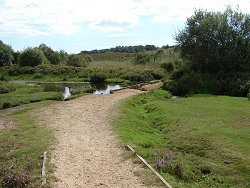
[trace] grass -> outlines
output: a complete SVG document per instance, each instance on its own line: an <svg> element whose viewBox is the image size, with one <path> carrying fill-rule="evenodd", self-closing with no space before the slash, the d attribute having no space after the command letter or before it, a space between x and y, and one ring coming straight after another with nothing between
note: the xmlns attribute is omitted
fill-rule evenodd
<svg viewBox="0 0 250 188"><path fill-rule="evenodd" d="M158 168L162 175L176 187L250 187L250 157L249 153L250 149L250 142L249 138L250 130L250 103L246 98L205 95L195 95L188 98L166 99L168 95L156 90L148 93L133 97L119 106L120 116L115 122L115 127L123 142L134 146L139 153L154 166ZM164 164L160 168L156 163L156 159L162 160ZM179 172L182 174L178 176L176 169L180 167ZM171 152L171 159L168 157Z"/></svg>
<svg viewBox="0 0 250 188"><path fill-rule="evenodd" d="M30 115L30 111L36 108L42 107L51 104L51 101L43 101L43 102L30 104L15 108L16 109L9 109L0 111L1 118L7 117L13 120L14 124L6 129L0 129L0 187L39 187L41 183L41 169L43 160L41 157L44 151L47 151L53 140L53 137L50 130L47 128L42 126L38 126L35 122L34 117Z"/></svg>
<svg viewBox="0 0 250 188"><path fill-rule="evenodd" d="M37 87L29 86L24 84L8 83L2 83L3 85L6 84L10 85L16 89L12 92L0 94L0 109L12 107L14 106L18 106L22 104L26 104L34 102L42 101L47 100L59 100L61 97L61 93L53 91L47 92L43 92L43 88L38 86Z"/></svg>

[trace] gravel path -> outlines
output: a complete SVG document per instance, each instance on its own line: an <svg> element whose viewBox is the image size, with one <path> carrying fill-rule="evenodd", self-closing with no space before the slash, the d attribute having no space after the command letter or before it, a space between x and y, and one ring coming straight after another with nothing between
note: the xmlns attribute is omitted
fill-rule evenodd
<svg viewBox="0 0 250 188"><path fill-rule="evenodd" d="M125 89L110 95L90 95L81 97L77 99L52 105L46 111L42 110L41 118L44 120L47 125L51 126L54 131L57 141L52 152L52 163L55 164L56 168L55 176L60 180L54 184L54 187L70 187L74 188L81 187L86 187L90 188L95 187L103 187L120 188L118 187L130 188L145 187L134 174L133 172L141 169L139 165L132 164L131 160L124 160L122 156L123 151L119 148L119 144L110 124L110 117L112 113L112 106L125 98L142 92L138 90Z"/></svg>

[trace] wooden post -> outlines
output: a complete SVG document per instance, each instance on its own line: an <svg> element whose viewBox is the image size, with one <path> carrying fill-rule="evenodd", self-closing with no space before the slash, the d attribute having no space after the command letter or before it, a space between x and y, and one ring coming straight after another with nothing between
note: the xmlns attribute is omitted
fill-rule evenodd
<svg viewBox="0 0 250 188"><path fill-rule="evenodd" d="M172 188L172 187L159 173L148 163L147 163L145 159L144 159L136 153L136 152L131 146L127 145L126 147L130 150L144 163L150 170L154 172L154 175L155 173L157 177L158 175L158 177L168 188Z"/></svg>
<svg viewBox="0 0 250 188"><path fill-rule="evenodd" d="M42 182L41 186L42 188L45 187L46 183L46 164L47 156L47 152L45 151L43 155L43 159L42 172Z"/></svg>

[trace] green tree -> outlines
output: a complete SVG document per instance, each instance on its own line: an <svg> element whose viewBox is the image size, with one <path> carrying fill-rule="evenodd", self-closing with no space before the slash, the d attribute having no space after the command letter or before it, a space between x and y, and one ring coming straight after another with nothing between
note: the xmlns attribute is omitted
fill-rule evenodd
<svg viewBox="0 0 250 188"><path fill-rule="evenodd" d="M181 31L176 37L181 56L186 60L182 65L171 73L171 80L175 81L174 87L170 87L175 95L183 95L195 93L206 93L239 96L245 96L250 88L249 82L250 78L250 15L244 14L237 9L233 10L229 7L223 12L217 12L198 10L195 11L194 15L187 20L185 29ZM166 86L172 82L166 82Z"/></svg>
<svg viewBox="0 0 250 188"><path fill-rule="evenodd" d="M45 44L40 44L38 48L42 50L44 54L51 64L60 64L61 62L61 57L59 52L55 51L51 48L49 47Z"/></svg>
<svg viewBox="0 0 250 188"><path fill-rule="evenodd" d="M61 63L66 64L68 60L68 55L66 51L62 50L59 51L59 52L61 60Z"/></svg>
<svg viewBox="0 0 250 188"><path fill-rule="evenodd" d="M227 72L234 72L238 71L243 72L250 71L250 15L241 13L238 9L235 11L228 7L224 12L212 12L200 10L196 10L194 15L187 20L185 29L175 36L180 48L181 56L189 60L193 69L203 72L213 73L218 72L224 73Z"/></svg>
<svg viewBox="0 0 250 188"><path fill-rule="evenodd" d="M42 50L41 50L37 48L28 48L24 50L20 55L19 60L19 64L22 66L29 66L34 67L38 65L42 64L46 62L46 58Z"/></svg>
<svg viewBox="0 0 250 188"><path fill-rule="evenodd" d="M4 44L0 39L0 67L5 66L11 65L14 59L13 52L12 48L8 45Z"/></svg>

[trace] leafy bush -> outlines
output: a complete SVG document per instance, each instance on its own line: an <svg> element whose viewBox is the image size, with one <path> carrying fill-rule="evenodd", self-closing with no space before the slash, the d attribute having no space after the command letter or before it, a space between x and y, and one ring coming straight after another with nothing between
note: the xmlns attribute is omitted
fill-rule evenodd
<svg viewBox="0 0 250 188"><path fill-rule="evenodd" d="M87 61L83 56L79 55L77 55L73 54L69 56L68 59L67 65L78 67L86 67L87 65Z"/></svg>
<svg viewBox="0 0 250 188"><path fill-rule="evenodd" d="M89 74L87 73L80 73L76 76L79 78L89 78Z"/></svg>
<svg viewBox="0 0 250 188"><path fill-rule="evenodd" d="M33 77L35 79L39 79L43 77L43 74L41 73L35 73Z"/></svg>
<svg viewBox="0 0 250 188"><path fill-rule="evenodd" d="M146 53L140 53L139 55L138 53L134 59L134 63L137 64L143 64L144 65L151 62L152 58L152 56L150 54Z"/></svg>
<svg viewBox="0 0 250 188"><path fill-rule="evenodd" d="M235 11L228 7L224 12L211 12L200 10L195 11L195 14L187 20L186 28L177 35L176 39L179 44L180 54L188 63L177 68L179 69L174 71L170 78L176 82L174 90L175 94L182 95L196 93L203 93L227 95L238 96L246 96L249 90L250 86L249 82L250 78L250 62L249 60L250 40L248 36L248 31L250 26L249 15L241 13L238 9Z"/></svg>
<svg viewBox="0 0 250 188"><path fill-rule="evenodd" d="M150 70L150 74L154 77L152 78L156 80L162 80L160 79L164 78L165 75L163 71L159 69L155 69L151 71Z"/></svg>
<svg viewBox="0 0 250 188"><path fill-rule="evenodd" d="M104 82L106 80L107 76L103 73L96 73L90 76L90 81L93 82Z"/></svg>
<svg viewBox="0 0 250 188"><path fill-rule="evenodd" d="M29 66L34 67L38 65L42 64L46 62L46 58L42 50L41 50L37 48L28 48L26 49L20 54L19 63L21 66Z"/></svg>
<svg viewBox="0 0 250 188"><path fill-rule="evenodd" d="M4 101L2 105L2 109L5 109L10 108L14 105L9 101Z"/></svg>
<svg viewBox="0 0 250 188"><path fill-rule="evenodd" d="M250 99L250 89L248 94L247 95L249 101Z"/></svg>
<svg viewBox="0 0 250 188"><path fill-rule="evenodd" d="M0 84L0 94L7 93L11 92L16 90L17 89L13 86L9 84Z"/></svg>
<svg viewBox="0 0 250 188"><path fill-rule="evenodd" d="M172 92L174 95L175 93L176 84L175 81L168 79L167 79L163 81L163 84L162 89Z"/></svg>
<svg viewBox="0 0 250 188"><path fill-rule="evenodd" d="M171 61L167 62L161 64L161 68L162 68L169 73L174 71L175 67L175 64Z"/></svg>
<svg viewBox="0 0 250 188"><path fill-rule="evenodd" d="M93 61L93 57L89 56L90 55L85 55L84 58L85 58L87 62L92 62Z"/></svg>
<svg viewBox="0 0 250 188"><path fill-rule="evenodd" d="M198 93L215 94L219 94L223 93L222 84L215 75L208 74L191 71L186 71L188 72L182 72L182 76L178 75L176 75L172 76L176 78L173 82L166 81L164 84L165 89L168 89L175 95L183 96L186 95ZM177 74L180 74L180 72L177 72Z"/></svg>
<svg viewBox="0 0 250 188"><path fill-rule="evenodd" d="M234 11L229 7L223 12L218 12L198 10L195 11L194 15L187 19L186 25L185 29L181 31L177 34L176 39L180 47L181 56L184 58L189 60L193 69L208 73L223 72L243 72L250 71L250 62L249 60L250 56L249 52L250 48L250 42L249 33L250 21L249 23L250 15L248 14L244 14L238 9Z"/></svg>
<svg viewBox="0 0 250 188"><path fill-rule="evenodd" d="M0 81L9 81L9 77L7 75L1 74L0 75Z"/></svg>

